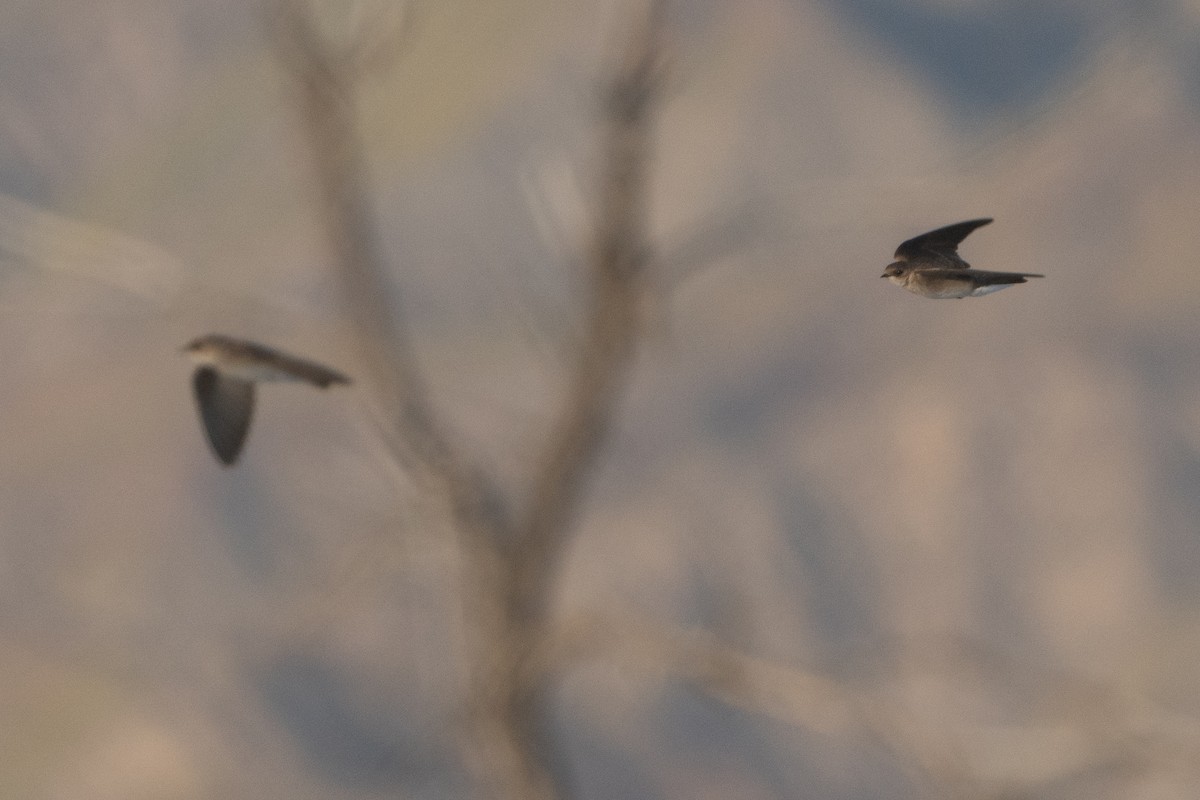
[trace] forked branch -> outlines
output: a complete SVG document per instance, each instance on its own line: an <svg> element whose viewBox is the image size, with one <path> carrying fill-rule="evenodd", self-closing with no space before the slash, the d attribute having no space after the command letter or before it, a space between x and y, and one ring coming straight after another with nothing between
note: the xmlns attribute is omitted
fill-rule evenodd
<svg viewBox="0 0 1200 800"><path fill-rule="evenodd" d="M645 306L646 274L650 253L647 230L647 203L653 118L661 84L665 7L663 0L650 0L633 30L605 96L599 198L586 259L590 289L587 324L562 401L538 461L531 493L518 520L513 603L518 612L535 618L545 613L549 593L590 469L594 465L617 412L622 391L630 379L642 330L640 316Z"/></svg>

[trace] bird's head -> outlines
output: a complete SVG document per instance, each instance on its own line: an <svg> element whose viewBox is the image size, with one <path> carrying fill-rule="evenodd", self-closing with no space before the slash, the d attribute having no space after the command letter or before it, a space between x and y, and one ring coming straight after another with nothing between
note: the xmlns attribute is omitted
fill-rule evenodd
<svg viewBox="0 0 1200 800"><path fill-rule="evenodd" d="M188 355L197 363L210 363L215 359L220 347L220 336L211 334L193 339L182 348L182 352Z"/></svg>
<svg viewBox="0 0 1200 800"><path fill-rule="evenodd" d="M906 277L908 270L908 265L902 261L897 261L888 265L881 276L883 278L889 278L893 283L902 284Z"/></svg>

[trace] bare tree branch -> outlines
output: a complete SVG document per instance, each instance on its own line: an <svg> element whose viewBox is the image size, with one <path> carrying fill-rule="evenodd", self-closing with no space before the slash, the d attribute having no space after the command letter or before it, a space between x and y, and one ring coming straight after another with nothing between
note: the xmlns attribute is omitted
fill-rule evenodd
<svg viewBox="0 0 1200 800"><path fill-rule="evenodd" d="M591 293L588 323L557 419L553 423L538 465L529 500L520 519L514 556L513 604L518 613L535 617L544 614L558 560L569 539L566 533L579 502L585 480L614 418L622 391L631 376L641 330L640 319L645 289L644 272L650 253L646 229L647 193L652 117L661 80L661 59L665 4L662 0L650 0L635 28L606 95L600 200L587 259Z"/></svg>
<svg viewBox="0 0 1200 800"><path fill-rule="evenodd" d="M306 5L282 1L273 29L281 56L296 76L322 204L321 212L364 355L381 403L395 423L387 432L390 447L404 465L439 484L448 497L451 515L462 542L462 596L469 675L464 750L483 794L497 798L550 799L560 794L540 758L538 726L549 676L532 674L528 664L542 637L541 617L588 468L593 464L630 372L638 334L637 316L646 251L644 223L650 111L656 88L663 3L652 2L606 98L607 129L595 238L587 255L593 293L586 333L559 412L547 439L530 496L515 523L491 476L454 447L432 408L393 289L384 278L390 273L368 201L369 183L357 127L355 95L362 59L330 42Z"/></svg>
<svg viewBox="0 0 1200 800"><path fill-rule="evenodd" d="M480 654L485 669L476 688L474 707L493 745L490 774L504 776L497 796L550 799L561 792L544 766L548 746L539 727L553 682L561 675L536 670L536 657L547 635L545 615L554 581L583 488L617 408L621 392L630 377L640 332L638 321L647 253L645 223L651 113L656 94L664 4L651 0L645 17L637 22L606 99L600 194L592 241L586 256L592 292L584 335L557 414L538 460L532 489L517 520L502 593L503 622L488 654ZM525 747L503 752L519 741Z"/></svg>
<svg viewBox="0 0 1200 800"><path fill-rule="evenodd" d="M397 290L385 278L391 273L369 203L369 182L357 125L356 82L360 76L355 60L338 49L331 48L308 7L304 3L278 0L272 26L277 48L298 83L305 131L308 135L322 204L320 218L326 228L362 352L379 400L392 424L384 433L391 450L406 468L419 470L442 486L463 531L493 543L506 538L509 523L499 490L484 469L456 450L433 410L402 314Z"/></svg>

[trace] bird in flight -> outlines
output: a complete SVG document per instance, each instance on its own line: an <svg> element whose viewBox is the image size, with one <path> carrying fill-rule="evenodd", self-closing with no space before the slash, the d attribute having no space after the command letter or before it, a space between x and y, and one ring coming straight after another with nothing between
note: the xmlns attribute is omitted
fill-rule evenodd
<svg viewBox="0 0 1200 800"><path fill-rule="evenodd" d="M260 344L218 334L210 334L193 340L183 348L197 365L192 378L192 384L201 419L209 444L221 464L229 466L237 461L248 432L254 406L256 381L300 381L322 388L335 384L350 384L350 379L337 371L311 361L290 355Z"/></svg>
<svg viewBox="0 0 1200 800"><path fill-rule="evenodd" d="M895 261L887 266L882 276L913 293L932 299L960 298L985 295L1032 278L1045 277L1039 274L975 270L957 254L957 246L975 229L992 222L992 218L982 218L957 223L928 232L904 241L895 252Z"/></svg>

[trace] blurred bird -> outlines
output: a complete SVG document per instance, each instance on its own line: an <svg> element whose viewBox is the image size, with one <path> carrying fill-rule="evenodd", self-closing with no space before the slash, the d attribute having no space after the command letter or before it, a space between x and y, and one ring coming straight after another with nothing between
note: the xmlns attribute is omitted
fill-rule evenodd
<svg viewBox="0 0 1200 800"><path fill-rule="evenodd" d="M887 266L882 276L913 293L932 299L959 298L989 294L1011 285L1026 282L1027 278L1045 277L1037 274L975 270L957 254L957 245L975 229L992 222L992 218L981 218L957 223L925 233L905 241L897 249L894 256L897 260Z"/></svg>
<svg viewBox="0 0 1200 800"><path fill-rule="evenodd" d="M191 341L183 348L197 365L192 382L202 423L213 452L222 464L228 466L236 462L248 432L254 406L255 381L300 381L322 388L335 384L349 384L350 380L345 375L319 364L252 342L217 334L210 334Z"/></svg>

